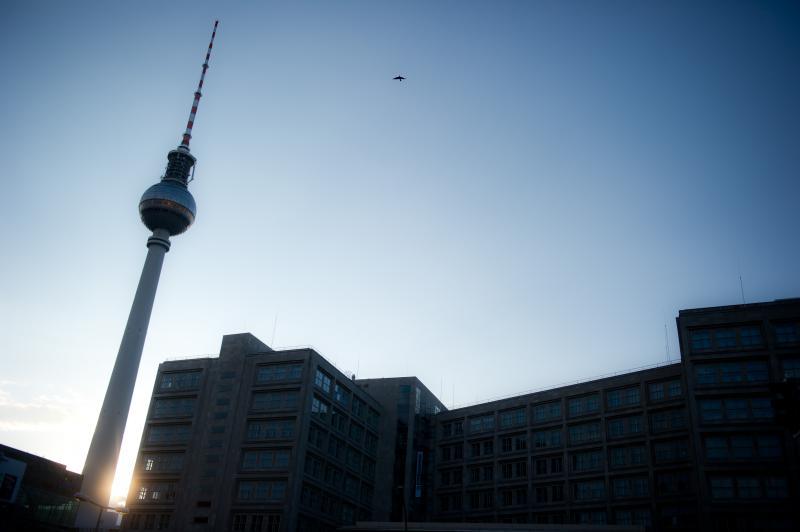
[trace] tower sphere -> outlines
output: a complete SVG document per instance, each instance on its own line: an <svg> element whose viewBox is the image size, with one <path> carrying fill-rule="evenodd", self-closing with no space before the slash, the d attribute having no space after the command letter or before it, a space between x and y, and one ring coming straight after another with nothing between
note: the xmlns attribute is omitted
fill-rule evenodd
<svg viewBox="0 0 800 532"><path fill-rule="evenodd" d="M167 169L160 182L147 189L140 200L139 210L142 221L150 230L163 229L167 230L171 236L183 233L193 223L196 213L196 204L194 198L188 190L189 174L197 160L189 153L188 147L181 146L169 152Z"/></svg>
<svg viewBox="0 0 800 532"><path fill-rule="evenodd" d="M196 205L193 197L186 187L179 184L163 181L148 188L144 193L139 204L139 210L142 221L151 231L158 229L166 229L171 236L183 233L193 223L196 213Z"/></svg>

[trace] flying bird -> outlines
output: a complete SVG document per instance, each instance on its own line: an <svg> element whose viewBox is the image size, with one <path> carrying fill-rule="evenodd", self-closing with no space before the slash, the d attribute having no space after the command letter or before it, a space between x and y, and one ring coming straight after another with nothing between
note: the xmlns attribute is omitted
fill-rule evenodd
<svg viewBox="0 0 800 532"><path fill-rule="evenodd" d="M394 76L393 80L404 81L402 80L407 79L401 75L399 75L395 77Z"/></svg>

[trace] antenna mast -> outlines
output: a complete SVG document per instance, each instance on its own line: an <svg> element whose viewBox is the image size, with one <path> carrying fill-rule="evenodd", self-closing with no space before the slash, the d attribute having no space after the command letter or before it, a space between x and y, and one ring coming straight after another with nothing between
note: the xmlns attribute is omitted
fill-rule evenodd
<svg viewBox="0 0 800 532"><path fill-rule="evenodd" d="M219 20L215 20L211 38L202 68L201 76L198 85L197 89L194 94L194 98L187 124L186 129L183 135L182 141L179 147L188 151L191 138L191 134L200 99L202 95L202 90L207 69L209 68L209 61Z"/></svg>

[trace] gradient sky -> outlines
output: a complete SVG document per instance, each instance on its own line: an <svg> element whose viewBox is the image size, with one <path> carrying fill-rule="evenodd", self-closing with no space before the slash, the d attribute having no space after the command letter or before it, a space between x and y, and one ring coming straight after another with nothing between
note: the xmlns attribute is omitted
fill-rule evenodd
<svg viewBox="0 0 800 532"><path fill-rule="evenodd" d="M214 19L221 21L191 146L199 162L192 188L199 216L189 232L176 238L165 260L113 493L126 493L158 363L169 357L217 354L222 334L249 331L276 348L310 344L339 367L366 377L417 375L448 404L462 404L678 358L674 319L679 309L740 303L740 273L747 302L800 295L798 229L800 225L800 5L796 2L702 2L694 1L365 2L70 2L6 1L0 4L0 178L3 184L0 277L0 442L57 460L80 472L146 253L147 232L137 217L138 198L162 174L167 152L179 143Z"/></svg>

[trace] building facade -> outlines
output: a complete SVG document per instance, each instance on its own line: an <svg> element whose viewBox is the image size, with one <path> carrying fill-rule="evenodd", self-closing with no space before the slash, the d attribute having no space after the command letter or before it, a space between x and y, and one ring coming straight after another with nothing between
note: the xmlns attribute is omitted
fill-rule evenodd
<svg viewBox="0 0 800 532"><path fill-rule="evenodd" d="M388 515L389 521L424 521L434 509L433 482L434 471L433 425L435 416L446 409L436 396L416 377L364 379L355 381L361 388L372 396L384 407L385 415L384 429L380 435L379 456L393 456L393 460L378 460L378 478L392 480L383 482L376 486L376 505L380 506L382 516Z"/></svg>
<svg viewBox="0 0 800 532"><path fill-rule="evenodd" d="M82 480L82 474L68 471L65 465L4 445L0 444L0 531L53 531L70 529L74 523L79 503L73 495L79 491Z"/></svg>
<svg viewBox="0 0 800 532"><path fill-rule="evenodd" d="M800 530L797 507L798 493L798 427L787 425L786 412L780 412L777 394L785 384L796 389L800 372L800 299L763 303L681 311L677 320L682 354L682 360L694 436L694 453L697 458L697 494L700 505L700 525L705 530L724 531L755 530Z"/></svg>
<svg viewBox="0 0 800 532"><path fill-rule="evenodd" d="M129 497L128 529L324 532L359 521L402 521L556 525L611 525L659 531L700 530L731 532L798 529L798 459L800 376L800 299L681 311L677 320L682 361L449 411L416 377L356 380L342 373L311 349L274 351L249 334L224 336L220 357L169 362L160 365Z"/></svg>
<svg viewBox="0 0 800 532"><path fill-rule="evenodd" d="M332 530L339 524L373 519L373 494L375 489L378 437L383 407L312 349L274 351L249 334L224 336L219 357L166 362L159 367L128 498L129 511L123 527L132 530L229 530L253 532L291 530Z"/></svg>
<svg viewBox="0 0 800 532"><path fill-rule="evenodd" d="M551 524L614 524L652 526L655 519L666 520L682 529L693 529L696 523L697 506L693 486L694 455L680 363L444 412L436 418L437 451L435 520Z"/></svg>

